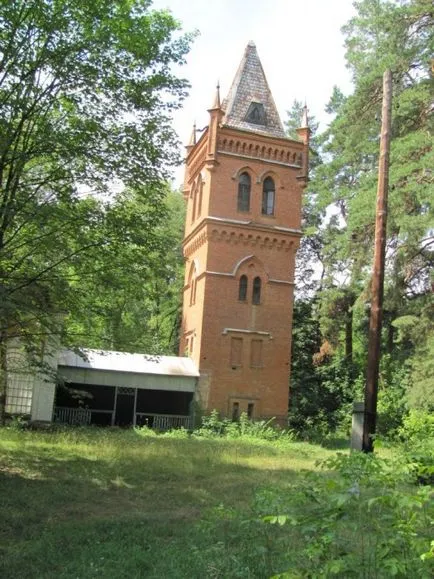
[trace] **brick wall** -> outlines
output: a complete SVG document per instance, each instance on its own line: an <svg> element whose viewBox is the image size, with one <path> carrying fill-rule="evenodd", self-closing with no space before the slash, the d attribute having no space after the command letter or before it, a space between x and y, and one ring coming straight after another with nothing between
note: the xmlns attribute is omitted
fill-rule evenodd
<svg viewBox="0 0 434 579"><path fill-rule="evenodd" d="M299 245L303 180L303 156L307 153L305 144L287 139L268 137L231 129L219 128L214 138L216 146L211 163L201 152L206 150L206 140L212 137L209 130L188 155L184 195L187 203L187 213L184 246L186 265L181 343L181 355L190 344L194 334L192 357L198 365L201 373L198 399L206 412L216 408L224 415L230 416L235 412L247 411L254 417L277 417L282 424L287 416L288 402L295 253ZM243 170L251 176L250 208L248 212L240 212L237 207L238 179ZM264 179L270 175L275 182L275 210L272 216L262 214L262 191ZM261 279L260 304L253 304L253 286L255 277ZM247 276L247 290L245 299L239 300L240 276ZM191 272L195 269L195 302L191 303ZM198 211L198 190L201 190L200 215Z"/></svg>

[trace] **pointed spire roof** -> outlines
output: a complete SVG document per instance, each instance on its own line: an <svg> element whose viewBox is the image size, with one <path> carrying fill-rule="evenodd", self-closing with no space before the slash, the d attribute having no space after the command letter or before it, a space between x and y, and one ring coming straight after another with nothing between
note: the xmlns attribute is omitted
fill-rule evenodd
<svg viewBox="0 0 434 579"><path fill-rule="evenodd" d="M270 90L254 43L250 41L247 46L243 57L227 97L222 104L222 108L226 111L223 120L224 125L231 127L282 138L286 136Z"/></svg>
<svg viewBox="0 0 434 579"><path fill-rule="evenodd" d="M216 87L216 91L214 99L214 102L210 110L220 109L221 108L220 95L220 85L218 80Z"/></svg>
<svg viewBox="0 0 434 579"><path fill-rule="evenodd" d="M307 128L309 127L308 116L308 111L307 104L305 101L305 104L303 108L303 110L301 122L301 128Z"/></svg>
<svg viewBox="0 0 434 579"><path fill-rule="evenodd" d="M196 143L196 121L194 121L192 131L189 142L187 146L188 147L193 147Z"/></svg>

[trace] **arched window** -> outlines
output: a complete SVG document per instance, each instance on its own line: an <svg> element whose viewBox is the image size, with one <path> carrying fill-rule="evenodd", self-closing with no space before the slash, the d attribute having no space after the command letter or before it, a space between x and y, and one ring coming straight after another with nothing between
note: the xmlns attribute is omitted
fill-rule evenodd
<svg viewBox="0 0 434 579"><path fill-rule="evenodd" d="M263 185L262 208L262 214L267 215L274 215L275 195L275 185L273 180L271 177L267 177L264 181Z"/></svg>
<svg viewBox="0 0 434 579"><path fill-rule="evenodd" d="M256 305L260 304L261 298L261 278L259 277L255 277L253 281L252 302L255 306Z"/></svg>
<svg viewBox="0 0 434 579"><path fill-rule="evenodd" d="M242 275L240 278L239 285L239 300L242 301L246 301L247 297L248 279L246 275Z"/></svg>
<svg viewBox="0 0 434 579"><path fill-rule="evenodd" d="M249 173L244 172L239 176L238 189L238 202L237 206L239 211L246 212L250 211L250 199L251 183L251 179Z"/></svg>

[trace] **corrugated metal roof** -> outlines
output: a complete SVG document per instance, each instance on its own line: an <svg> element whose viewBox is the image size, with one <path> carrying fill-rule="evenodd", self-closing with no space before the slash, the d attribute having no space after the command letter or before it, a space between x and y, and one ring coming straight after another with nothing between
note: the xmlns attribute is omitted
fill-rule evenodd
<svg viewBox="0 0 434 579"><path fill-rule="evenodd" d="M58 365L66 367L111 371L116 372L148 374L170 375L194 377L199 377L198 369L192 359L185 357L178 357L142 354L88 349L81 349L82 356L71 350L63 350L60 354Z"/></svg>

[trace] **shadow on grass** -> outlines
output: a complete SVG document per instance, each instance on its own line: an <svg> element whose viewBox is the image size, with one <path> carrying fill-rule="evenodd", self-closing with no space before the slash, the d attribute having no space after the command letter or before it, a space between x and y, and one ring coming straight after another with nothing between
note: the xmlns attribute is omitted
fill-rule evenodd
<svg viewBox="0 0 434 579"><path fill-rule="evenodd" d="M321 446L328 449L335 450L350 450L350 440L348 437L340 436L332 436L321 442Z"/></svg>
<svg viewBox="0 0 434 579"><path fill-rule="evenodd" d="M284 485L297 474L297 467L291 467L291 453L229 441L201 440L183 440L158 437L144 438L131 433L95 434L95 440L89 440L89 435L74 434L73 438L57 444L55 434L26 433L13 434L10 447L5 449L0 459L0 491L3 499L0 509L0 530L15 536L14 524L19 532L31 532L32 526L71 518L123 516L128 513L153 518L170 517L175 513L192 513L194 518L202 507L214 506L223 501L231 505L246 505L256 486L271 482ZM302 452L294 450L294 457Z"/></svg>
<svg viewBox="0 0 434 579"><path fill-rule="evenodd" d="M134 432L68 432L63 434L2 431L0 467L0 566L1 578L18 577L173 577L234 576L257 577L267 576L272 570L265 570L263 551L245 539L247 526L251 526L252 538L258 534L258 545L263 547L263 527L253 516L251 508L256 489L270 485L283 492L297 476L297 469L290 467L291 453L262 445L250 445L239 441L203 440L140 436ZM227 554L232 548L236 554L231 561Z"/></svg>

